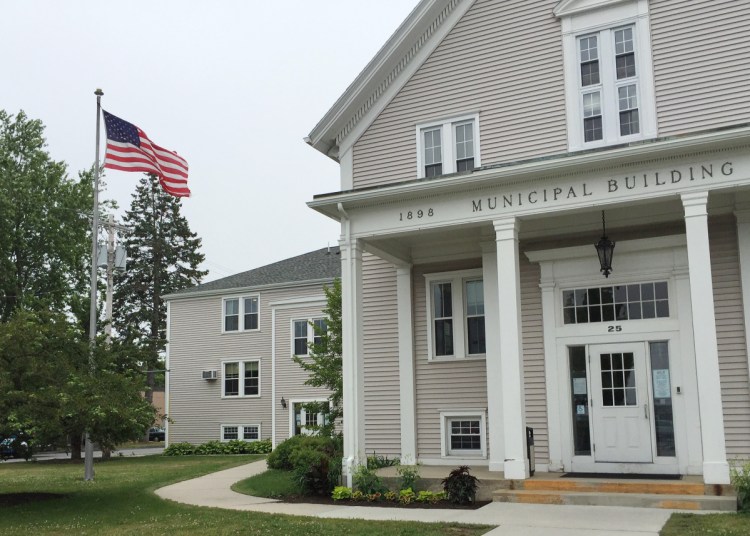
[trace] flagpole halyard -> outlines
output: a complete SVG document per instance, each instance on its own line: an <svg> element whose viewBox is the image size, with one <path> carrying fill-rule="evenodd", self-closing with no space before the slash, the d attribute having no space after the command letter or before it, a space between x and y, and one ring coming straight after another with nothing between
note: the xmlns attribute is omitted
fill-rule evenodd
<svg viewBox="0 0 750 536"><path fill-rule="evenodd" d="M89 357L90 373L94 374L94 352L96 339L97 311L97 272L99 211L98 205L99 185L99 172L100 168L99 159L100 137L101 99L103 94L102 90L97 88L95 94L97 99L96 122L96 140L93 193L92 234L92 259L90 289L90 317L89 334L90 342ZM93 451L93 446L88 429L85 436L85 469L84 480L89 481L94 480Z"/></svg>

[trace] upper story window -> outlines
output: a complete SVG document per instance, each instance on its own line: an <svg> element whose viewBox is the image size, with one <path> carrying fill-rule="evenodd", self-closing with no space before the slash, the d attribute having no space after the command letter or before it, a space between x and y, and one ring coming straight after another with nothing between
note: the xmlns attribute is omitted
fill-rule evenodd
<svg viewBox="0 0 750 536"><path fill-rule="evenodd" d="M648 10L648 2L641 0L596 2L596 9L581 0L562 0L555 12L562 20L569 150L579 150L629 142L656 136L656 117Z"/></svg>
<svg viewBox="0 0 750 536"><path fill-rule="evenodd" d="M327 331L327 321L323 318L316 318L314 319L301 319L292 321L292 349L293 355L300 356L309 356L309 344L320 344L322 335Z"/></svg>
<svg viewBox="0 0 750 536"><path fill-rule="evenodd" d="M428 274L426 278L429 359L433 359L483 356L486 350L483 283L480 269L461 272L454 272L443 274Z"/></svg>
<svg viewBox="0 0 750 536"><path fill-rule="evenodd" d="M230 332L259 330L259 298L257 295L243 297L229 298L223 299L223 332Z"/></svg>
<svg viewBox="0 0 750 536"><path fill-rule="evenodd" d="M479 134L478 113L447 120L417 125L418 169L418 177L433 177L445 174L472 170L480 165L479 158Z"/></svg>

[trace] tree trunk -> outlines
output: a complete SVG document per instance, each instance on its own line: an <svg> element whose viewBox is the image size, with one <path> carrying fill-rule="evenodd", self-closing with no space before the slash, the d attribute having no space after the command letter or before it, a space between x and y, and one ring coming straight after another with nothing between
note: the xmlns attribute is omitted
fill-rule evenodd
<svg viewBox="0 0 750 536"><path fill-rule="evenodd" d="M102 458L103 460L107 460L111 459L112 450L108 448L104 447L101 447L102 451Z"/></svg>
<svg viewBox="0 0 750 536"><path fill-rule="evenodd" d="M73 433L70 437L70 451L72 460L81 460L82 439L82 435L77 433Z"/></svg>

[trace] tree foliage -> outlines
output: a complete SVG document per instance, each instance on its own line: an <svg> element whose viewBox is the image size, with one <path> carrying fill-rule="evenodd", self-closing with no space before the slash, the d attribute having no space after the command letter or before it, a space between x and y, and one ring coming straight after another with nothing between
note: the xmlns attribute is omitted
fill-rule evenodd
<svg viewBox="0 0 750 536"><path fill-rule="evenodd" d="M323 413L327 416L322 425L318 427L321 435L335 435L335 424L343 415L342 336L342 324L341 283L340 279L335 279L332 285L324 287L326 299L326 306L323 311L326 316L327 325L324 330L312 323L318 342L309 344L309 357L304 358L293 356L294 361L302 367L309 375L304 384L316 387L322 387L331 391L327 407L314 403L305 404L305 410L318 413Z"/></svg>
<svg viewBox="0 0 750 536"><path fill-rule="evenodd" d="M64 310L85 283L86 277L85 263L89 246L89 222L86 215L91 210L92 196L91 173L83 173L78 181L68 178L65 163L54 161L45 149L44 127L41 121L29 119L23 111L13 116L0 109L0 322L7 321L15 309L22 306L42 306L55 310Z"/></svg>
<svg viewBox="0 0 750 536"><path fill-rule="evenodd" d="M199 251L201 240L190 230L187 220L181 213L181 200L165 193L155 175L145 175L140 181L133 196L131 206L124 218L124 223L130 227L125 236L125 245L127 252L127 270L115 277L114 308L117 312L112 324L122 338L132 342L147 350L147 358L144 364L150 372L160 366L158 355L164 347L166 331L166 305L162 296L199 284L207 272L198 269L205 256ZM147 397L154 385L154 373L149 373Z"/></svg>

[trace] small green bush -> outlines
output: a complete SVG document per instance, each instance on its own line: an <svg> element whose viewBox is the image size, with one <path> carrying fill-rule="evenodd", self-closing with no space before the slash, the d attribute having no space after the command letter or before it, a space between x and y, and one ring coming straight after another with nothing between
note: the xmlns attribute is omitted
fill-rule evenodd
<svg viewBox="0 0 750 536"><path fill-rule="evenodd" d="M730 471L731 483L735 490L737 495L739 510L750 510L750 461L746 461L743 466L731 466Z"/></svg>
<svg viewBox="0 0 750 536"><path fill-rule="evenodd" d="M479 482L476 477L470 474L468 466L463 465L454 470L449 473L448 477L442 480L443 489L446 495L447 499L456 504L465 504L474 503Z"/></svg>
<svg viewBox="0 0 750 536"><path fill-rule="evenodd" d="M435 504L442 500L444 500L445 496L444 492L419 491L416 498L416 501L422 503Z"/></svg>
<svg viewBox="0 0 750 536"><path fill-rule="evenodd" d="M294 451L301 449L319 450L331 456L341 449L337 440L338 439L321 436L316 436L298 435L290 438L277 445L275 449L271 452L267 459L268 466L273 469L290 470L294 468L291 460L291 456Z"/></svg>
<svg viewBox="0 0 750 536"><path fill-rule="evenodd" d="M380 501L382 497L382 493L378 492L370 494L369 493L366 497L368 502L376 502Z"/></svg>
<svg viewBox="0 0 750 536"><path fill-rule="evenodd" d="M399 503L406 505L410 504L415 501L416 495L412 489L408 488L399 492Z"/></svg>
<svg viewBox="0 0 750 536"><path fill-rule="evenodd" d="M405 465L399 466L396 470L399 476L399 489L416 489L416 483L420 477L420 468L419 463L415 465Z"/></svg>
<svg viewBox="0 0 750 536"><path fill-rule="evenodd" d="M185 442L180 443L175 443L170 445L164 449L163 454L165 456L172 456L193 455L195 450L195 446L193 444Z"/></svg>
<svg viewBox="0 0 750 536"><path fill-rule="evenodd" d="M397 492L393 491L387 491L387 492L383 494L383 498L385 501L394 502L398 502L399 495Z"/></svg>
<svg viewBox="0 0 750 536"><path fill-rule="evenodd" d="M395 458L391 459L386 456L381 455L377 455L374 451L372 455L367 457L367 467L372 470L392 466L399 465L399 459Z"/></svg>
<svg viewBox="0 0 750 536"><path fill-rule="evenodd" d="M219 455L225 453L225 444L217 440L213 440L200 445L195 448L194 454L199 455Z"/></svg>
<svg viewBox="0 0 750 536"><path fill-rule="evenodd" d="M269 454L272 450L272 444L270 438L265 440L260 440L249 442L245 442L245 451L242 453L251 454Z"/></svg>
<svg viewBox="0 0 750 536"><path fill-rule="evenodd" d="M340 500L350 500L352 497L352 490L345 486L336 486L333 491L332 496L333 500L339 501Z"/></svg>
<svg viewBox="0 0 750 536"><path fill-rule="evenodd" d="M360 491L357 490L352 492L352 500L355 501L362 501L366 499L366 495L364 494Z"/></svg>
<svg viewBox="0 0 750 536"><path fill-rule="evenodd" d="M331 461L330 457L326 453L308 448L294 450L290 457L290 461L293 467L292 471L303 493L308 494L313 494L326 495L331 493L335 483L330 482L329 477L329 472Z"/></svg>
<svg viewBox="0 0 750 536"><path fill-rule="evenodd" d="M375 493L384 493L388 491L381 478L376 475L374 471L370 469L365 465L361 465L357 467L353 476L353 483L356 488L364 494L367 495Z"/></svg>

